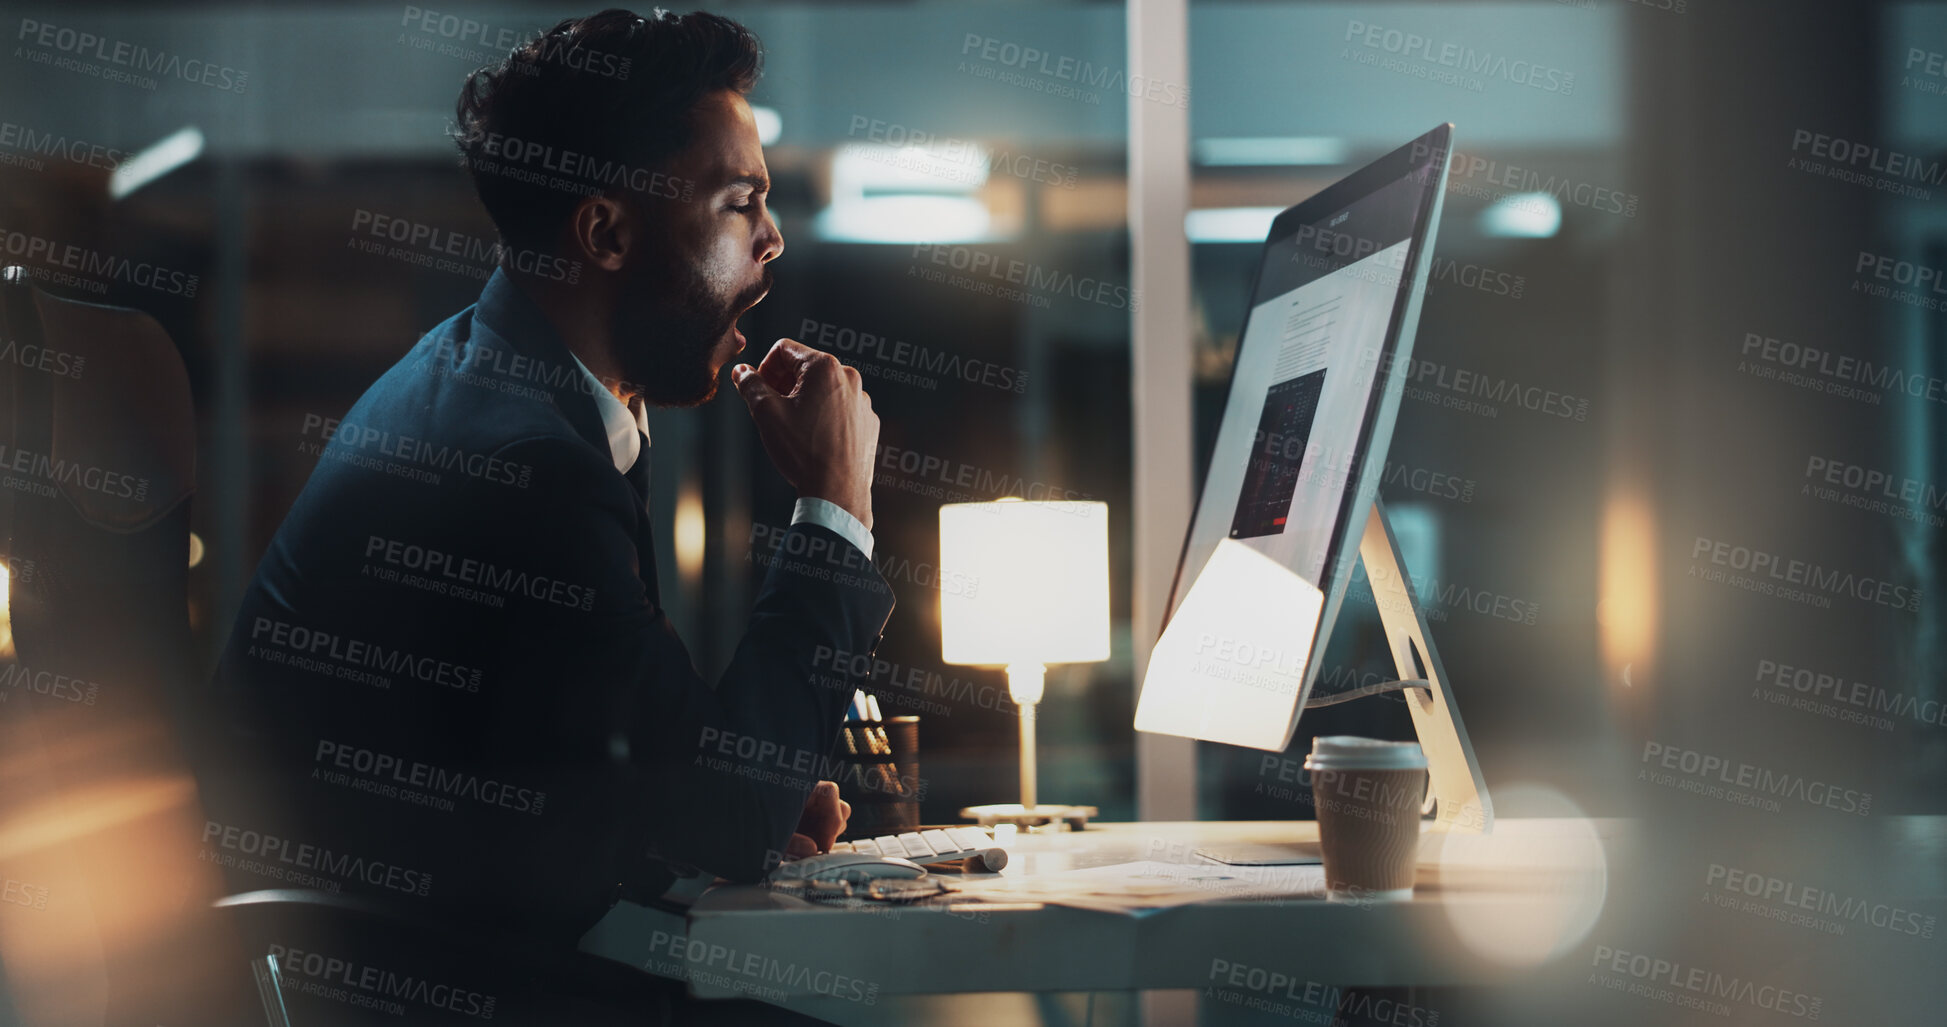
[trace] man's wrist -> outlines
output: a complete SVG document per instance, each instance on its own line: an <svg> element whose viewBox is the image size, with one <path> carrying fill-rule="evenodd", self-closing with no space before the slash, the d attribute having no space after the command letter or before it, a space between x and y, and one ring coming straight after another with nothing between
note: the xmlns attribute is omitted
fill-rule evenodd
<svg viewBox="0 0 1947 1027"><path fill-rule="evenodd" d="M874 540L870 530L854 515L837 504L815 496L804 496L799 498L795 506L791 524L807 522L830 530L853 545L868 560L873 556Z"/></svg>
<svg viewBox="0 0 1947 1027"><path fill-rule="evenodd" d="M862 498L845 496L841 490L821 488L806 488L800 492L800 499L814 499L832 504L853 517L867 530L871 530L873 521L869 492Z"/></svg>

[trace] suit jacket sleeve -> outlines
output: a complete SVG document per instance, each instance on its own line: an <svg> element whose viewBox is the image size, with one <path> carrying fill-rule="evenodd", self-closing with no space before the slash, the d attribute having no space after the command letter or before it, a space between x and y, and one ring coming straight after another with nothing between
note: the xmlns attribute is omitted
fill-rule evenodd
<svg viewBox="0 0 1947 1027"><path fill-rule="evenodd" d="M532 623L508 625L544 642L535 662L563 671L549 676L566 700L549 704L554 726L580 747L606 752L628 843L637 855L647 851L737 880L752 880L768 869L793 833L812 784L842 772L831 756L844 711L862 679L850 673L848 655L872 653L894 605L893 592L865 555L835 532L810 523L755 528L748 558L768 568L735 657L714 687L702 677L642 579L654 563L640 559L635 492L605 457L579 441L546 439L514 443L499 455L535 470L533 485L495 512L503 542L532 553L531 565L560 582L588 589L583 602L541 604Z"/></svg>

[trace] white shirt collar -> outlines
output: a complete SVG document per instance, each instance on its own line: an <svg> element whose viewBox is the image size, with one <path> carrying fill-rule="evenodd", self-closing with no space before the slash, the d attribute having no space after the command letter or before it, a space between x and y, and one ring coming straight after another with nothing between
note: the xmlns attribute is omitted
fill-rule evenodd
<svg viewBox="0 0 1947 1027"><path fill-rule="evenodd" d="M639 457L642 444L649 435L645 408L639 396L632 404L624 405L571 351L571 356L584 376L602 417L612 459L618 471L626 474Z"/></svg>

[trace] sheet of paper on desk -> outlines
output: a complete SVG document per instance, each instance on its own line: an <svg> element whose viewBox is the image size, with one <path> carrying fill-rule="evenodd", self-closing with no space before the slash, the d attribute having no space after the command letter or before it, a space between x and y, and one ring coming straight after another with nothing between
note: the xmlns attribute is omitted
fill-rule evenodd
<svg viewBox="0 0 1947 1027"><path fill-rule="evenodd" d="M962 895L995 901L1033 901L1138 916L1164 908L1209 901L1239 899L1324 898L1324 869L1319 865L1237 866L1140 861L1047 874L988 878L954 883L949 886Z"/></svg>

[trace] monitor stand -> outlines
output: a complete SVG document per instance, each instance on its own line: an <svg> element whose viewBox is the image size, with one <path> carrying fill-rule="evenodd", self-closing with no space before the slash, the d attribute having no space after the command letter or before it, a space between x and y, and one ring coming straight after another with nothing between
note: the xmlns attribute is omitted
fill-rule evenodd
<svg viewBox="0 0 1947 1027"><path fill-rule="evenodd" d="M1484 779L1451 693L1450 681L1440 662L1381 501L1375 497L1361 540L1360 555L1400 680L1376 683L1306 700L1309 709L1388 692L1401 692L1428 761L1429 785L1422 816L1432 816L1433 830L1463 833L1489 833L1494 817ZM1199 855L1232 865L1273 865L1320 862L1317 842L1289 844L1210 847L1197 850Z"/></svg>
<svg viewBox="0 0 1947 1027"><path fill-rule="evenodd" d="M1376 497L1361 539L1360 554L1400 679L1308 701L1307 708L1391 690L1401 690L1429 765L1429 789L1424 812L1433 815L1439 829L1467 833L1489 833L1494 815L1485 782L1452 694L1451 683L1438 657L1423 613L1381 502Z"/></svg>

